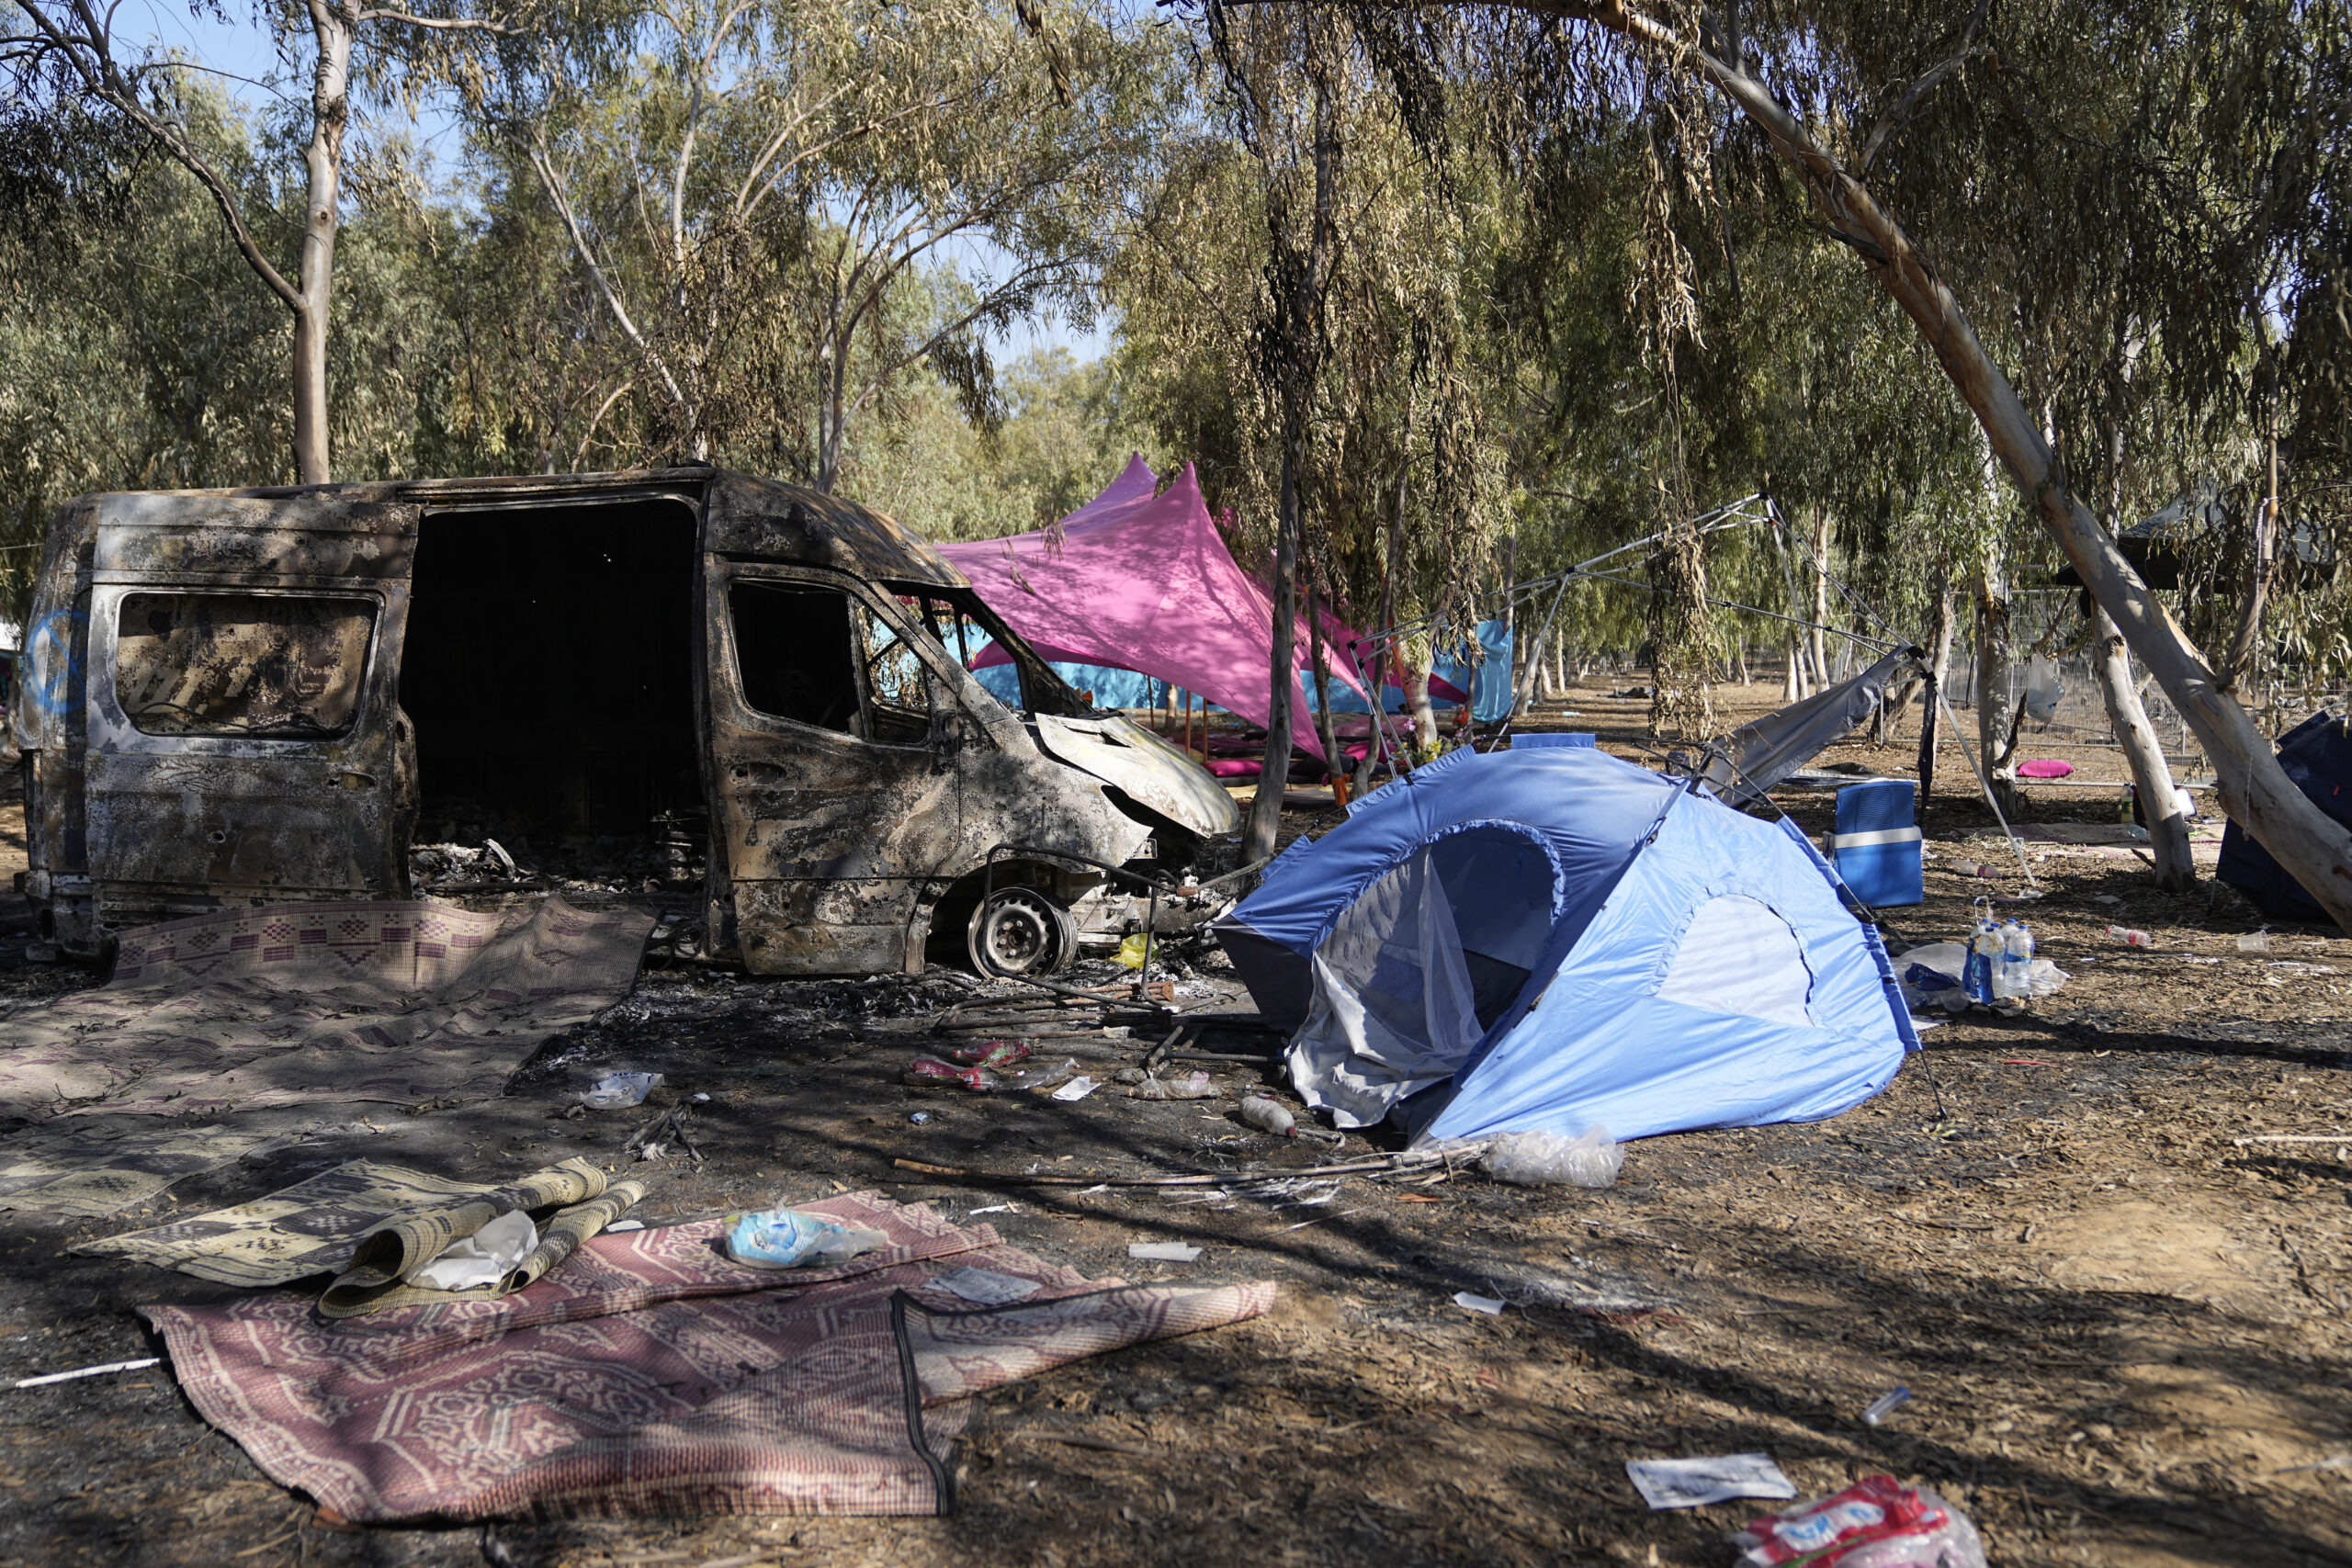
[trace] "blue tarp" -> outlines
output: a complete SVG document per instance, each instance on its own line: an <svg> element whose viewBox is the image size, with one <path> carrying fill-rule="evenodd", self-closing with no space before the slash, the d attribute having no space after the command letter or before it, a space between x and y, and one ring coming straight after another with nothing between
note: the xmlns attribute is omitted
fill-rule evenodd
<svg viewBox="0 0 2352 1568"><path fill-rule="evenodd" d="M1265 1014L1299 1024L1289 1063L1300 1092L1351 1126L1390 1111L1428 1139L1542 1129L1569 1135L1600 1124L1621 1140L1691 1128L1815 1120L1838 1114L1883 1090L1917 1039L1882 945L1840 903L1834 873L1795 829L1742 815L1704 794L1592 750L1534 747L1524 751L1454 752L1360 800L1345 823L1308 848L1286 852L1253 896L1218 922L1217 931Z"/></svg>
<svg viewBox="0 0 2352 1568"><path fill-rule="evenodd" d="M1484 657L1475 670L1462 658L1440 658L1433 672L1460 688L1472 694L1473 718L1479 723L1496 723L1509 716L1513 705L1511 680L1512 637L1506 623L1498 620L1480 622L1476 634Z"/></svg>
<svg viewBox="0 0 2352 1568"><path fill-rule="evenodd" d="M1101 708L1147 708L1166 707L1170 691L1169 682L1135 671L1091 664L1053 661L1050 667L1075 690L1092 693L1094 705ZM1020 709L1018 666L1009 662L989 665L973 671L976 681L1009 707ZM992 638L976 638L969 649L975 660L994 646Z"/></svg>

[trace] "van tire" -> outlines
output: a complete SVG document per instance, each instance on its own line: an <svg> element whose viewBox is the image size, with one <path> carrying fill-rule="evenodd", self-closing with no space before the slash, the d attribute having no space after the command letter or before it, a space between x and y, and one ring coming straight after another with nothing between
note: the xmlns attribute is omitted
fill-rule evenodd
<svg viewBox="0 0 2352 1568"><path fill-rule="evenodd" d="M1063 969L1075 956L1078 945L1074 921L1064 907L1035 887L1016 886L999 888L973 912L967 927L967 952L974 970L981 976L1039 975Z"/></svg>

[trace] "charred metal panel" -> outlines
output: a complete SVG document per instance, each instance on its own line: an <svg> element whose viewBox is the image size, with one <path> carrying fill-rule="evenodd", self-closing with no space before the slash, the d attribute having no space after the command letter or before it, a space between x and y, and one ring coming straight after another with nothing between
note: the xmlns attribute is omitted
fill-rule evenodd
<svg viewBox="0 0 2352 1568"><path fill-rule="evenodd" d="M732 883L729 908L713 910L715 931L730 914L745 964L755 973L838 973L919 965L928 906L948 884L979 867L991 845L1022 839L1106 858L1125 858L1149 831L1114 809L1092 779L1042 759L1008 714L992 725L966 705L985 692L884 594L844 575L712 560L706 582L716 838ZM804 649L795 681L747 665L790 645L735 618L764 588L789 595L795 615L815 624L819 602L840 596L831 623ZM840 659L824 637L845 639Z"/></svg>
<svg viewBox="0 0 2352 1568"><path fill-rule="evenodd" d="M104 498L94 569L98 581L230 578L254 583L367 582L407 578L416 512L411 507L352 499L328 491L284 501L262 502L232 496L138 495Z"/></svg>
<svg viewBox="0 0 2352 1568"><path fill-rule="evenodd" d="M1041 714L1034 716L1040 746L1059 760L1114 784L1139 805L1203 837L1222 836L1233 829L1238 815L1230 796L1184 754L1158 737L1122 717L1076 720Z"/></svg>
<svg viewBox="0 0 2352 1568"><path fill-rule="evenodd" d="M963 576L924 541L888 516L824 492L718 471L709 491L706 543L714 553L827 567L875 581L904 581L946 587L968 587Z"/></svg>

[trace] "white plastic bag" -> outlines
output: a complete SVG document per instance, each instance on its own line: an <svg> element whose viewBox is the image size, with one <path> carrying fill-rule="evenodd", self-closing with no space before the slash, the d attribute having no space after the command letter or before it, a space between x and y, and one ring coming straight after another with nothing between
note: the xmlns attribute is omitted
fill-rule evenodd
<svg viewBox="0 0 2352 1568"><path fill-rule="evenodd" d="M582 1103L590 1110L625 1109L641 1104L662 1081L664 1075L658 1073L614 1072L601 1077L582 1096Z"/></svg>
<svg viewBox="0 0 2352 1568"><path fill-rule="evenodd" d="M1603 1127L1594 1126L1573 1140L1544 1130L1501 1134L1491 1140L1482 1162L1487 1174L1498 1180L1522 1185L1568 1184L1593 1189L1612 1186L1623 1164L1623 1151Z"/></svg>
<svg viewBox="0 0 2352 1568"><path fill-rule="evenodd" d="M439 1291L464 1291L495 1284L521 1264L539 1246L536 1226L526 1212L515 1210L494 1218L472 1235L457 1241L405 1278L410 1285Z"/></svg>

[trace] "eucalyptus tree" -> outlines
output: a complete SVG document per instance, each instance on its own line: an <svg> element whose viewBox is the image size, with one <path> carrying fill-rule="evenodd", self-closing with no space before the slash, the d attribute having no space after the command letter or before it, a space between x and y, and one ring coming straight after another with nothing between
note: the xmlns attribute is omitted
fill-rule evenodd
<svg viewBox="0 0 2352 1568"><path fill-rule="evenodd" d="M2324 246L2352 150L2352 128L2337 111L2352 81L2352 37L2343 0L2265 0L2226 8L2161 0L1961 13L1924 3L1781 0L1713 14L1675 0L1508 0L1416 10L1407 54L1423 73L1447 74L1535 118L1612 100L1628 58L1709 86L1745 120L1806 200L1820 231L1845 247L1914 325L2039 521L2187 719L2216 766L2223 806L2348 929L2352 929L2352 836L2303 796L2204 656L2136 574L2080 495L2036 411L1996 356L2075 298L2083 258L2113 254L2115 287L2167 351L2169 396L2224 415L2243 403L2238 349L2268 307L2281 310L2308 386L2340 396L2345 333L2331 320L2346 263ZM1961 288L1979 292L1997 333L1989 344L1959 300Z"/></svg>
<svg viewBox="0 0 2352 1568"><path fill-rule="evenodd" d="M483 79L490 47L517 40L531 24L530 0L416 0L413 8L368 7L356 0L256 0L249 19L308 83L305 131L300 148L303 191L294 266L285 269L274 256L253 197L209 152L180 77L198 64L123 37L116 30L120 6L101 6L93 0L9 0L0 13L0 53L18 96L60 114L72 102L117 117L185 167L206 191L244 265L291 315L292 455L300 483L324 482L330 476L329 341L337 240L347 196L345 180L356 89L381 103L414 105L440 91L468 96ZM226 0L196 0L198 11L232 21Z"/></svg>
<svg viewBox="0 0 2352 1568"><path fill-rule="evenodd" d="M767 444L778 463L824 489L839 482L854 422L919 367L954 388L976 418L995 412L989 334L1049 306L1083 321L1091 310L1114 191L1150 149L1162 78L1151 33L1072 5L1016 11L999 0L933 0L922 6L788 0L665 0L646 13L641 49L616 65L548 51L505 78L489 118L498 141L485 152L535 179L627 358L614 377L652 405L648 428L656 445L696 457Z"/></svg>

